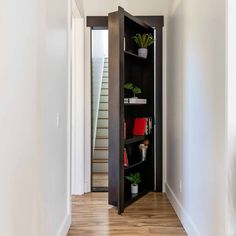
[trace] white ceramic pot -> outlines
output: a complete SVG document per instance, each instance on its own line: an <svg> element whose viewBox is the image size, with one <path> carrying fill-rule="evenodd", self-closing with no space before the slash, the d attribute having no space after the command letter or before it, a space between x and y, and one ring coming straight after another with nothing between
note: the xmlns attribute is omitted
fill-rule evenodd
<svg viewBox="0 0 236 236"><path fill-rule="evenodd" d="M133 194L137 194L138 192L138 185L133 185L132 183L131 188L131 193Z"/></svg>
<svg viewBox="0 0 236 236"><path fill-rule="evenodd" d="M148 50L147 48L139 48L138 51L138 56L145 58L147 58Z"/></svg>

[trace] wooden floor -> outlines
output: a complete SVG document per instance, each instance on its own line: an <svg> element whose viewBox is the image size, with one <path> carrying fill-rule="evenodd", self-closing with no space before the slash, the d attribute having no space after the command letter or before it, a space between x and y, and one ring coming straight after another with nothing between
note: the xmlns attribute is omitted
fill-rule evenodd
<svg viewBox="0 0 236 236"><path fill-rule="evenodd" d="M107 204L108 193L90 193L83 196L73 196L73 208L72 225L68 234L70 236L74 235L93 236L105 236L112 235L133 236L144 235L146 236L151 235L155 236L162 235L168 236L183 235L187 235L169 202L165 194L159 193L149 193L127 208L121 216L117 214L116 209Z"/></svg>
<svg viewBox="0 0 236 236"><path fill-rule="evenodd" d="M108 173L100 173L96 172L92 174L92 181L93 187L108 187Z"/></svg>

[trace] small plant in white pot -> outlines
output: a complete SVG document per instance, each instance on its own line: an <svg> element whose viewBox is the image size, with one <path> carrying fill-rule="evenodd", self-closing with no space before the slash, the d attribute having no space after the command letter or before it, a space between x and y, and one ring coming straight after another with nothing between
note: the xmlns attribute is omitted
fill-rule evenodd
<svg viewBox="0 0 236 236"><path fill-rule="evenodd" d="M141 177L139 172L137 172L133 174L131 172L129 176L125 176L125 178L131 182L131 193L133 194L137 194L138 192L138 185L141 181Z"/></svg>
<svg viewBox="0 0 236 236"><path fill-rule="evenodd" d="M147 58L148 53L148 49L146 49L154 43L154 39L152 35L153 34L143 34L137 33L136 35L132 37L135 42L139 48L138 50L138 54L140 57Z"/></svg>
<svg viewBox="0 0 236 236"><path fill-rule="evenodd" d="M131 90L133 94L133 98L137 98L137 96L135 95L139 94L143 93L142 92L140 88L136 86L135 86L131 83L126 83L124 86L125 89L130 90Z"/></svg>

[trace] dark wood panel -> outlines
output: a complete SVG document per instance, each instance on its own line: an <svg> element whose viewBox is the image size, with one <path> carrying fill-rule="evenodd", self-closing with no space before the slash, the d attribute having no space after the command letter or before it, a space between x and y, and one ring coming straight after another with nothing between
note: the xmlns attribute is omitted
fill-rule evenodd
<svg viewBox="0 0 236 236"><path fill-rule="evenodd" d="M123 88L124 82L123 67L124 55L123 48L121 48L123 36L124 27L120 27L120 25L124 25L123 21L123 17L121 17L120 12L115 12L110 14L109 15L109 23L108 27L109 31L109 95L110 93L109 102L109 204L115 205L118 209L118 213L121 214L124 210L124 172L123 163L124 141L123 139L124 135L124 105L123 107L124 101Z"/></svg>
<svg viewBox="0 0 236 236"><path fill-rule="evenodd" d="M96 28L108 28L108 16L87 16L87 27ZM160 28L164 26L164 17L162 16L135 16L139 19L152 26L153 27L155 27Z"/></svg>
<svg viewBox="0 0 236 236"><path fill-rule="evenodd" d="M162 28L157 28L156 31L157 46L156 51L156 189L158 192L162 192L162 168L163 150L162 146L163 142L162 143L163 132L162 117L162 113L163 107L162 109L163 99L162 89L163 91L162 84L162 72L163 64L162 60L163 56Z"/></svg>

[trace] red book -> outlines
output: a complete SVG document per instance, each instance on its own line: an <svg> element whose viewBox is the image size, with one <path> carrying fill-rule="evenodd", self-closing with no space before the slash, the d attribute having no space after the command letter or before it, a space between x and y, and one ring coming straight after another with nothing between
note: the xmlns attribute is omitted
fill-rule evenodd
<svg viewBox="0 0 236 236"><path fill-rule="evenodd" d="M126 148L124 148L124 166L127 167L129 166L128 159L127 155Z"/></svg>
<svg viewBox="0 0 236 236"><path fill-rule="evenodd" d="M147 124L147 118L135 118L133 133L133 135L144 135L146 134Z"/></svg>

